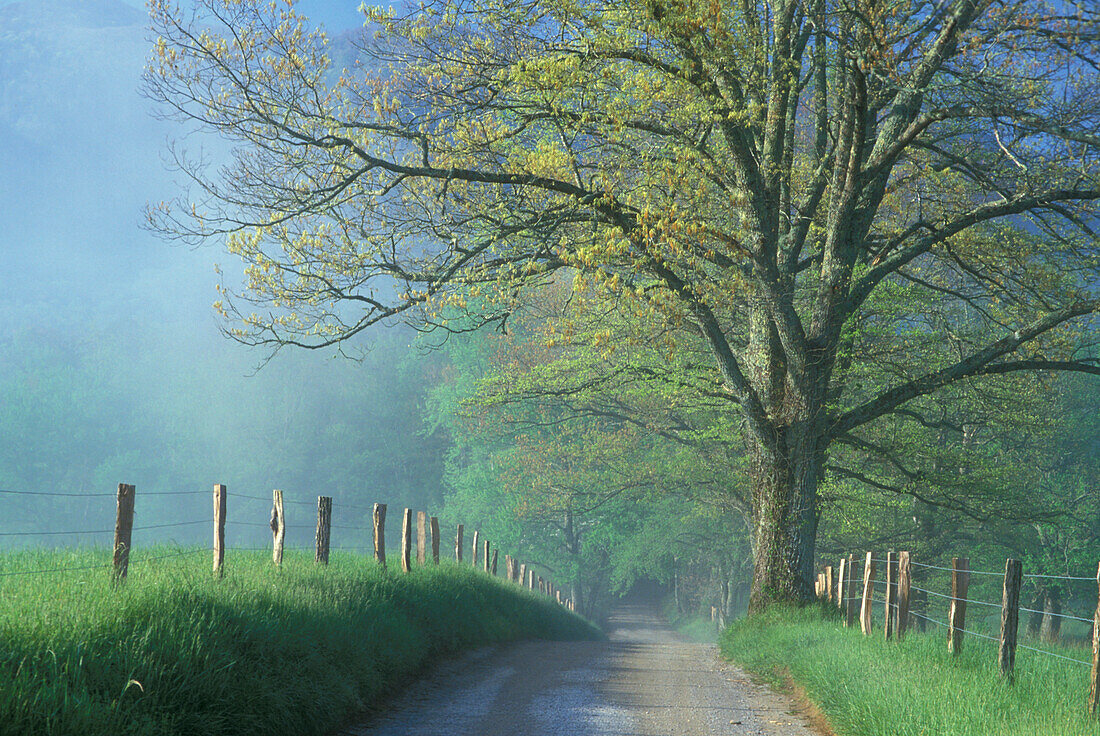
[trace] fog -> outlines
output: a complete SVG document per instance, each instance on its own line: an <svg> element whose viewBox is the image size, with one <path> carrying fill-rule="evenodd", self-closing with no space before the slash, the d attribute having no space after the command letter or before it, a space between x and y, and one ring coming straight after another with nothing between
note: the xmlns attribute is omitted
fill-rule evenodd
<svg viewBox="0 0 1100 736"><path fill-rule="evenodd" d="M0 491L0 546L109 544L114 513L113 492L120 481L137 485L137 527L178 522L164 532L135 533L135 543L206 541L209 534L209 490L216 481L230 486L230 544L262 543L268 503L237 498L242 494L265 498L277 487L298 504L288 507L289 545L307 543L316 495L335 496L334 525L363 523L362 505L378 500L397 506L438 504L444 438L425 432L421 414L427 375L438 369L438 359L411 352L408 332L380 334L362 364L315 352L284 352L257 371L266 355L223 338L212 308L219 264L231 275L234 266L216 244L196 249L170 244L142 229L143 207L180 191L164 161L167 143L186 132L152 116L151 103L140 94L140 79L149 43L142 3L113 0L0 1L0 297ZM299 9L338 31L357 23L356 2L303 2ZM350 531L332 544L365 543L366 535ZM107 494L74 499L65 494Z"/></svg>

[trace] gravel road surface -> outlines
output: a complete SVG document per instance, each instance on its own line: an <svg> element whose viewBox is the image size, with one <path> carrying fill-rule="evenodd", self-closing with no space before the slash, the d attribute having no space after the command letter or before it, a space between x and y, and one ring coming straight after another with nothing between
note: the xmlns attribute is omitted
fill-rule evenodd
<svg viewBox="0 0 1100 736"><path fill-rule="evenodd" d="M620 607L612 617L608 642L526 642L478 650L438 666L388 707L384 714L344 731L342 736L702 736L816 736L793 710L790 700L754 683L739 669L719 659L714 646L686 641L660 620L652 606L637 604Z"/></svg>

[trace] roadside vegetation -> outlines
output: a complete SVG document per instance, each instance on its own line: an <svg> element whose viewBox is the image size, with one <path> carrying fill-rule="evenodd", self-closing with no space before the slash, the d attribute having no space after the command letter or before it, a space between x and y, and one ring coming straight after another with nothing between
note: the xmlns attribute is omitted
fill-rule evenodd
<svg viewBox="0 0 1100 736"><path fill-rule="evenodd" d="M837 616L817 605L803 608L777 607L734 623L720 637L721 654L780 687L797 685L828 719L837 736L1040 736L1081 736L1097 734L1097 724L1088 718L1085 705L1090 670L1077 664L1020 651L1012 684L997 675L996 643L968 637L959 656L948 654L942 630L908 633L902 642L885 642L881 635L864 637L857 628L844 629ZM1048 647L1074 659L1087 659L1082 649Z"/></svg>
<svg viewBox="0 0 1100 736"><path fill-rule="evenodd" d="M281 569L273 568L268 552L230 552L224 579L212 579L208 550L184 554L162 548L134 555L129 579L119 587L110 582L109 551L25 552L0 556L0 736L51 734L187 736L284 733L329 734L344 721L372 707L435 658L473 646L522 638L593 639L602 636L595 627L545 598L470 568L449 563L415 569L409 574L386 572L359 555L334 552L328 567L317 566L308 553L288 552ZM25 575L13 573L85 566L77 572Z"/></svg>
<svg viewBox="0 0 1100 736"><path fill-rule="evenodd" d="M694 642L713 644L718 640L718 634L716 624L707 617L691 610L681 611L671 595L661 602L661 614L673 629L679 634Z"/></svg>

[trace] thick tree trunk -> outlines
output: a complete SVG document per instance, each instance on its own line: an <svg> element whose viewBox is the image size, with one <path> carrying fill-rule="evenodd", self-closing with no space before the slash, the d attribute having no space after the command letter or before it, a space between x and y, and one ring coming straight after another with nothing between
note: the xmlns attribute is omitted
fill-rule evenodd
<svg viewBox="0 0 1100 736"><path fill-rule="evenodd" d="M774 449L756 447L753 459L753 542L754 572L749 604L749 613L759 612L775 601L800 602L810 600L813 594L812 584L817 525L817 488L821 475L823 455L823 437L814 422L805 421L778 428Z"/></svg>

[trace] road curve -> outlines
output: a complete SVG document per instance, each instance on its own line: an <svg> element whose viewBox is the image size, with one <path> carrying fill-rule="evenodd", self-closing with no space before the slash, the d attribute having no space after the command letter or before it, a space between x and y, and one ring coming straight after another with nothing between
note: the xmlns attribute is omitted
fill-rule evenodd
<svg viewBox="0 0 1100 736"><path fill-rule="evenodd" d="M441 664L389 705L385 713L343 731L341 736L702 736L814 736L814 732L793 712L790 701L751 681L742 671L718 658L715 646L687 642L661 621L650 605L622 605L612 616L608 642L525 642L481 649Z"/></svg>

